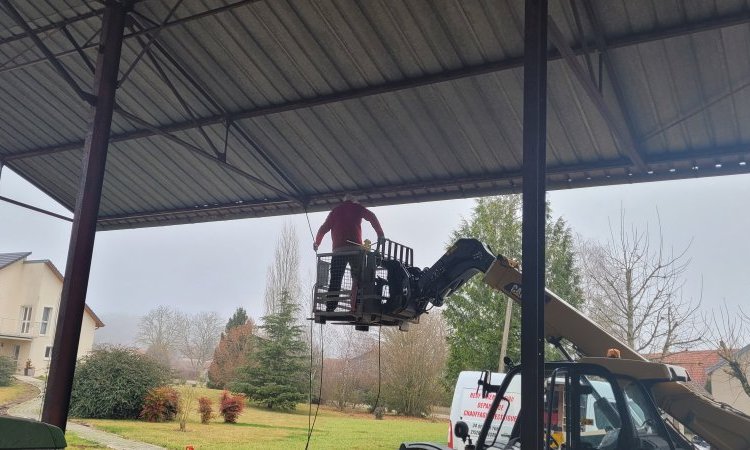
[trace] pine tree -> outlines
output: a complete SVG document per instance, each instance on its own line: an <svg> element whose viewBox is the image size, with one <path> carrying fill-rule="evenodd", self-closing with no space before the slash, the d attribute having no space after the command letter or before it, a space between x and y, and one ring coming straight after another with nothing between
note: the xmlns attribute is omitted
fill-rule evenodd
<svg viewBox="0 0 750 450"><path fill-rule="evenodd" d="M307 345L303 338L302 326L297 323L296 316L298 307L288 292L282 291L276 304L276 311L263 317L264 336L257 340L257 350L253 353L251 363L241 369L238 382L233 385L234 389L247 394L250 401L270 409L293 410L297 404L307 398L304 390L307 373L306 361Z"/></svg>
<svg viewBox="0 0 750 450"><path fill-rule="evenodd" d="M238 307L234 313L229 319L227 323L225 328L225 332L228 333L233 328L238 326L243 325L249 320L249 318L244 308Z"/></svg>
<svg viewBox="0 0 750 450"><path fill-rule="evenodd" d="M497 370L507 302L506 296L486 285L479 277L475 277L447 301L443 314L449 328L448 340L449 350L445 381L448 386L454 385L459 372L463 370ZM464 220L452 236L452 242L463 237L475 238L487 244L494 253L521 260L521 195L511 195L478 199L470 220ZM548 209L546 233L547 243L546 259L547 263L546 283L549 288L575 307L582 303L580 272L575 264L572 231L561 217L553 221ZM520 356L520 307L513 308L507 355L517 362Z"/></svg>

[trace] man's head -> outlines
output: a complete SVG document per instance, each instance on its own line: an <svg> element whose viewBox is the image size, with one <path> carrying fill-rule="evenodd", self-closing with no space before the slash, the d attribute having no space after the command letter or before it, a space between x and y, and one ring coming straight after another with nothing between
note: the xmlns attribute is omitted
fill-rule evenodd
<svg viewBox="0 0 750 450"><path fill-rule="evenodd" d="M350 193L348 193L344 195L342 200L345 202L357 202L357 198L352 194Z"/></svg>

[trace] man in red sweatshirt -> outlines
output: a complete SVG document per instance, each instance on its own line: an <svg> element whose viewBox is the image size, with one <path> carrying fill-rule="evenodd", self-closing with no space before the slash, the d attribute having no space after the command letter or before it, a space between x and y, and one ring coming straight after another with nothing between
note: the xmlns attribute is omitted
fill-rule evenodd
<svg viewBox="0 0 750 450"><path fill-rule="evenodd" d="M343 202L331 211L317 233L313 247L316 252L325 234L331 231L332 247L331 273L328 291L332 293L328 297L337 299L347 264L349 265L353 280L355 281L359 273L360 268L362 244L362 231L361 227L362 219L367 220L375 230L379 240L385 237L376 215L360 204L350 195L346 195ZM326 302L326 311L334 311L339 303L335 300L330 300Z"/></svg>

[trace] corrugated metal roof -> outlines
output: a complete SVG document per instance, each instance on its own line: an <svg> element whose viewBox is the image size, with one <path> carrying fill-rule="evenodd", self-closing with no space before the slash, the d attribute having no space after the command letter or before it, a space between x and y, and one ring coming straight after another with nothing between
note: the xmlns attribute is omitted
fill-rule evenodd
<svg viewBox="0 0 750 450"><path fill-rule="evenodd" d="M32 253L30 252L19 252L15 253L0 253L0 269L1 269L9 265L26 257Z"/></svg>
<svg viewBox="0 0 750 450"><path fill-rule="evenodd" d="M136 3L124 45L120 73L129 75L116 94L119 107L128 114L115 113L100 215L101 230L325 210L345 192L359 193L366 205L377 205L518 192L521 183L522 115L522 2L481 0L307 1L298 0L254 1L151 0ZM550 46L548 124L548 184L551 189L749 172L744 160L750 150L750 8L744 0L691 2L656 0L575 1L550 3L550 16L577 57L565 61L555 47ZM88 109L11 17L0 13L0 155L9 166L71 210L75 202ZM94 75L57 23L61 24L89 58L95 58L100 4L67 0L11 2L80 85L88 90ZM159 24L168 22L136 66L128 71ZM593 98L583 83L594 84L602 98ZM585 67L583 79L573 66Z"/></svg>

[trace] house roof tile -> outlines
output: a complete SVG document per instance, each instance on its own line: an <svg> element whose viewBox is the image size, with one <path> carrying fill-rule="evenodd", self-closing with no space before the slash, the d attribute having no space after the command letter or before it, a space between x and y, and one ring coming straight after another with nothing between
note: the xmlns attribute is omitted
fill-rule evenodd
<svg viewBox="0 0 750 450"><path fill-rule="evenodd" d="M708 376L708 369L718 363L720 358L716 350L696 350L694 351L684 351L671 354L663 358L656 354L644 355L647 359L680 366L687 370L694 384L701 386L705 386Z"/></svg>
<svg viewBox="0 0 750 450"><path fill-rule="evenodd" d="M26 257L32 253L30 252L19 252L15 253L0 253L0 269L1 269L17 261Z"/></svg>

